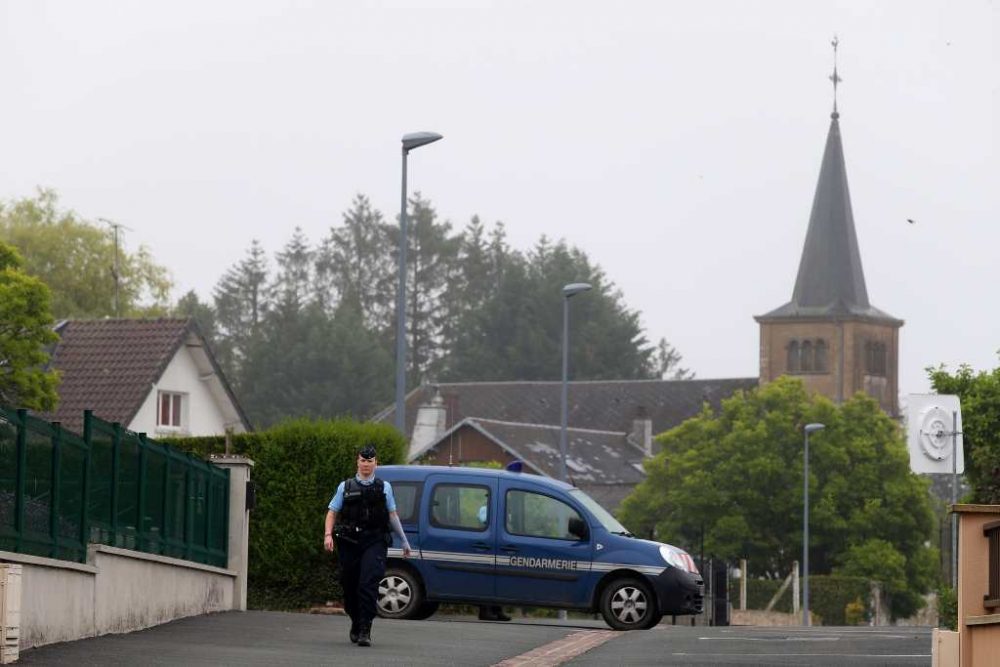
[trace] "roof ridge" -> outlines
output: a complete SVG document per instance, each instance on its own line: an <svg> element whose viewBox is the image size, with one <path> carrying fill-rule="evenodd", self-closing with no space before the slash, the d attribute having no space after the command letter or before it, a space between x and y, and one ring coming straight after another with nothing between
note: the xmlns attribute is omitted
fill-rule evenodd
<svg viewBox="0 0 1000 667"><path fill-rule="evenodd" d="M663 384L688 383L703 383L733 381L744 381L753 378L735 377L724 377L722 378L696 378L679 380L675 379L628 379L606 380L571 380L566 383L571 385L592 384L633 384L646 383L650 384L657 383ZM513 380L506 380L502 381L481 381L438 383L426 386L451 387L489 386L506 385L562 385L562 380L545 381L541 380L527 380L523 381Z"/></svg>
<svg viewBox="0 0 1000 667"><path fill-rule="evenodd" d="M558 425L542 424L524 422L516 422L471 416L465 416L462 421L471 420L485 423L515 426L522 426L558 430L562 428ZM594 433L627 436L627 432L621 431L614 431L573 427L568 426L566 431L574 431L586 433Z"/></svg>

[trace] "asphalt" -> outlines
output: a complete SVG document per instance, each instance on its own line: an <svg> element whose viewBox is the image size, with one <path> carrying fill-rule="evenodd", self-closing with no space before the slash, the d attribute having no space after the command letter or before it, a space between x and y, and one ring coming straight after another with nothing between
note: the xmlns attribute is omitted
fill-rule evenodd
<svg viewBox="0 0 1000 667"><path fill-rule="evenodd" d="M233 612L183 619L139 632L107 636L47 646L21 652L21 665L338 665L493 665L583 630L608 629L602 622L586 620L527 619L504 623L490 623L464 617L435 616L425 621L376 621L371 648L359 648L349 643L346 617L272 612ZM826 628L698 627L661 625L651 630L623 633L566 663L573 666L640 665L851 665L930 666L930 628Z"/></svg>
<svg viewBox="0 0 1000 667"><path fill-rule="evenodd" d="M442 617L423 621L376 620L373 630L373 646L368 648L355 647L348 640L349 622L345 616L338 616L255 611L222 613L183 619L138 632L100 637L40 647L21 652L20 665L285 665L443 665L491 665L565 636L578 628L548 625L491 623Z"/></svg>

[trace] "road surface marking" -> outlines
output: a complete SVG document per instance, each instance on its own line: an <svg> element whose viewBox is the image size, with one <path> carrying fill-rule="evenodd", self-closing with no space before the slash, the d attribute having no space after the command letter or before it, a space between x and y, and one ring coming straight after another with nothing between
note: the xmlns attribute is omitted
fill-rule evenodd
<svg viewBox="0 0 1000 667"><path fill-rule="evenodd" d="M517 656L503 660L492 667L554 667L574 658L624 633L607 630L591 630L575 632L561 639L549 643Z"/></svg>

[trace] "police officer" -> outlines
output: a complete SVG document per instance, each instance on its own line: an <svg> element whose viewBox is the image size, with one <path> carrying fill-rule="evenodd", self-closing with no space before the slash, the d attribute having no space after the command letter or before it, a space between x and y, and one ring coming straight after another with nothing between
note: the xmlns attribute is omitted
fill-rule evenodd
<svg viewBox="0 0 1000 667"><path fill-rule="evenodd" d="M377 454L374 445L367 445L357 453L357 475L340 483L328 507L325 523L324 548L328 551L338 550L341 569L341 582L344 593L345 610L351 619L350 640L360 646L371 646L371 626L376 613L378 585L384 575L390 529L400 538L404 557L409 557L411 549L396 512L396 505L390 482L376 478Z"/></svg>

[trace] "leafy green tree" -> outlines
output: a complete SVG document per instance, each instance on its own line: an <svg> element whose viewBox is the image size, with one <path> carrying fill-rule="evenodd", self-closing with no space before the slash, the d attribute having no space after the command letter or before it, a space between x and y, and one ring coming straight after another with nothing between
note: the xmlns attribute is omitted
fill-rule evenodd
<svg viewBox="0 0 1000 667"><path fill-rule="evenodd" d="M927 369L933 387L938 393L958 395L962 406L962 427L966 466L965 476L972 488L974 503L1000 504L1000 368L976 373L968 365L963 365L954 373L949 373L944 366Z"/></svg>
<svg viewBox="0 0 1000 667"><path fill-rule="evenodd" d="M0 239L18 248L24 260L24 271L43 280L52 292L52 313L57 319L72 318L91 318L115 316L115 279L113 273L115 250L115 242L108 230L84 220L71 211L60 210L57 196L52 190L40 190L37 196L0 204ZM155 263L148 249L142 246L134 253L119 247L119 309L123 317L163 315L168 309L171 281L167 269Z"/></svg>
<svg viewBox="0 0 1000 667"><path fill-rule="evenodd" d="M59 339L52 329L53 319L50 309L50 291L42 281L26 274L22 269L22 261L16 249L0 241L0 404L15 408L28 408L43 411L53 410L58 400L56 390L58 376L56 372L43 368L49 357L44 347Z"/></svg>
<svg viewBox="0 0 1000 667"><path fill-rule="evenodd" d="M655 533L665 540L688 546L699 545L703 538L706 553L732 560L746 556L756 576L783 577L802 552L803 424L821 422L827 427L810 439L810 561L812 573L871 574L870 564L880 556L888 557L892 616L906 618L922 606L921 594L931 589L935 581L937 553L925 545L931 541L935 523L926 481L909 471L907 451L898 425L869 397L860 393L838 407L822 396L809 394L799 380L783 377L758 389L737 394L723 402L718 415L706 407L700 415L657 437L664 449L645 464L649 476L623 504L621 519L637 534Z"/></svg>

